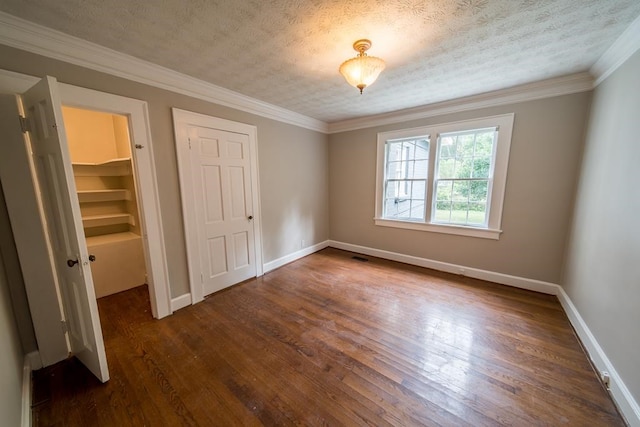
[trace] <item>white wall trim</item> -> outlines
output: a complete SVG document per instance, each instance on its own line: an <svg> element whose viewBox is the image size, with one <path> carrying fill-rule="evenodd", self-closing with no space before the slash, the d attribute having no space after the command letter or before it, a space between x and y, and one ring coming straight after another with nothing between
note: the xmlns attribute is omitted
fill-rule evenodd
<svg viewBox="0 0 640 427"><path fill-rule="evenodd" d="M626 419L630 426L640 426L640 407L633 397L602 348L599 344L575 306L564 290L565 289L559 288L558 298L571 323L580 339L585 347L590 358L598 371L601 372L605 371L609 373L610 377L610 392L618 407Z"/></svg>
<svg viewBox="0 0 640 427"><path fill-rule="evenodd" d="M192 294L188 293L171 299L171 308L172 312L174 312L181 309L186 307L192 304L192 300L191 295Z"/></svg>
<svg viewBox="0 0 640 427"><path fill-rule="evenodd" d="M0 43L12 47L113 75L196 98L271 119L320 132L327 133L327 124L322 121L279 107L166 68L66 34L19 18L0 11Z"/></svg>
<svg viewBox="0 0 640 427"><path fill-rule="evenodd" d="M41 79L31 76L6 70L0 68L0 93L9 94L24 93L31 87L37 83Z"/></svg>
<svg viewBox="0 0 640 427"><path fill-rule="evenodd" d="M588 91L593 89L593 77L587 72L579 73L521 85L485 93L431 104L424 106L387 113L330 123L328 131L330 134L397 123L483 108L498 106Z"/></svg>
<svg viewBox="0 0 640 427"><path fill-rule="evenodd" d="M32 423L31 413L32 401L32 388L31 375L33 370L41 369L42 365L39 354L35 351L27 354L24 359L22 380L21 427L31 427ZM33 364L35 361L36 365Z"/></svg>
<svg viewBox="0 0 640 427"><path fill-rule="evenodd" d="M265 274L287 264L309 255L330 246L329 242L327 239L326 241L307 247L282 257L264 264L264 272Z"/></svg>
<svg viewBox="0 0 640 427"><path fill-rule="evenodd" d="M559 285L547 282L515 276L454 264L382 250L353 244L330 240L328 245L335 248L404 263L469 277L484 280L528 290L539 292L552 295L557 295L560 289Z"/></svg>
<svg viewBox="0 0 640 427"><path fill-rule="evenodd" d="M590 70L591 74L595 77L595 87L603 81L626 61L632 55L640 48L640 15L628 27L604 53L595 63Z"/></svg>

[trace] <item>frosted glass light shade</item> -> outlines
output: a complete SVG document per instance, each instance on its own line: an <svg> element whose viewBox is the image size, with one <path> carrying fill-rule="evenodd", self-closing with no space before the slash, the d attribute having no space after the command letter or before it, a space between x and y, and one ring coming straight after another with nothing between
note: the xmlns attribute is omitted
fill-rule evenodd
<svg viewBox="0 0 640 427"><path fill-rule="evenodd" d="M348 60L342 63L338 70L342 74L349 84L359 89L361 94L364 88L370 85L374 82L385 67L385 62L380 58L368 56L365 52L370 48L372 44L370 40L366 39L361 39L354 42L353 47L358 53L357 57Z"/></svg>
<svg viewBox="0 0 640 427"><path fill-rule="evenodd" d="M349 84L359 89L360 89L361 94L364 88L374 83L379 75L385 67L385 63L382 59L364 54L348 60L341 64L339 70Z"/></svg>

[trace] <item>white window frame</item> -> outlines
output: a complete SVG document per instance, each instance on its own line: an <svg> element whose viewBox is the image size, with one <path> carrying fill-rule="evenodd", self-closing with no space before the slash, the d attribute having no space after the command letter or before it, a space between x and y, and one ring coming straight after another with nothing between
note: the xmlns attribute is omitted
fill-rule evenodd
<svg viewBox="0 0 640 427"><path fill-rule="evenodd" d="M377 133L377 156L375 214L374 220L376 225L381 226L484 238L498 240L502 232L501 224L509 156L514 118L514 113L415 128ZM440 134L487 128L495 127L497 131L497 139L494 145L494 158L492 164L493 173L488 198L488 220L486 226L455 225L432 222L435 187L435 173ZM401 220L383 218L386 143L391 140L411 138L425 138L429 138L429 159L425 201L425 221Z"/></svg>

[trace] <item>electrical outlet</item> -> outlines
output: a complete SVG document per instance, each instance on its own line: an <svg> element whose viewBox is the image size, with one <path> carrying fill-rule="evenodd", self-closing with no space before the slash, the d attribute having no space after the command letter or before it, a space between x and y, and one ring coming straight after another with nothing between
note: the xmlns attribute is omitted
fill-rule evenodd
<svg viewBox="0 0 640 427"><path fill-rule="evenodd" d="M610 376L608 372L606 371L601 371L600 376L602 382L608 390L609 388L610 390Z"/></svg>
<svg viewBox="0 0 640 427"><path fill-rule="evenodd" d="M302 238L300 245L300 247L301 249L306 247L306 241L303 239Z"/></svg>

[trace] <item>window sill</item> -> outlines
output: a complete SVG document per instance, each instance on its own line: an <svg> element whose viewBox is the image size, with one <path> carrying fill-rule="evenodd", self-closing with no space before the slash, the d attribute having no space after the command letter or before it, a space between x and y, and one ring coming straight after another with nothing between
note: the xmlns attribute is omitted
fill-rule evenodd
<svg viewBox="0 0 640 427"><path fill-rule="evenodd" d="M381 226L406 229L440 233L457 235L498 240L503 230L470 227L464 226L426 223L385 219L379 218L374 218L375 224Z"/></svg>

